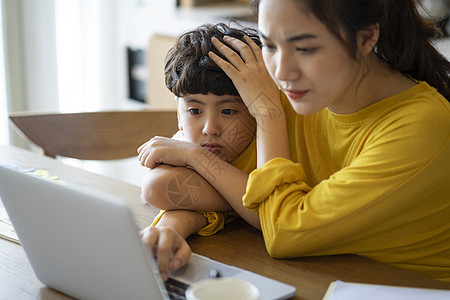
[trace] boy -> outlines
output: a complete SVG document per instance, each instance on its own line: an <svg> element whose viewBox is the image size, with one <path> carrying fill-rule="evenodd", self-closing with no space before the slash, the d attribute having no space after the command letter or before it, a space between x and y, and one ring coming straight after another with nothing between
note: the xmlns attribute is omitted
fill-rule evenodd
<svg viewBox="0 0 450 300"><path fill-rule="evenodd" d="M233 83L223 71L207 56L210 50L220 55L211 42L212 37L222 40L225 35L237 38L245 42L244 35L248 36L260 46L259 38L253 29L240 30L219 24L202 26L179 37L175 45L167 54L165 69L166 86L176 95L179 132L172 138L156 137L147 142L138 149L140 163L150 168L144 179L142 188L144 200L153 206L163 210L155 219L150 229L144 229L143 235L151 235L152 242L162 236L162 230L171 231L173 235L179 235L184 238L195 232L204 235L213 234L222 228L225 222L236 217L232 208L251 224L258 226L259 220L256 214L247 210L241 205L233 208L224 200L232 197L240 200L245 191L248 174L256 167L255 144L254 139L256 128L255 121L242 101ZM158 243L158 263L163 280L167 279L169 257L165 256L162 243ZM190 221L183 225L177 222L179 216ZM175 256L171 266L175 270L178 263ZM214 211L218 212L199 213L196 211ZM170 165L164 162L171 161Z"/></svg>

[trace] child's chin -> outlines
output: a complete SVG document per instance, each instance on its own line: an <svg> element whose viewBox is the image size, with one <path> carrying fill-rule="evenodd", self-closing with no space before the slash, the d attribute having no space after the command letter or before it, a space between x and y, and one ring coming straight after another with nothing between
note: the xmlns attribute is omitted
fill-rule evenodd
<svg viewBox="0 0 450 300"><path fill-rule="evenodd" d="M223 160L229 163L230 163L238 156L228 155L224 153L218 154L218 156Z"/></svg>

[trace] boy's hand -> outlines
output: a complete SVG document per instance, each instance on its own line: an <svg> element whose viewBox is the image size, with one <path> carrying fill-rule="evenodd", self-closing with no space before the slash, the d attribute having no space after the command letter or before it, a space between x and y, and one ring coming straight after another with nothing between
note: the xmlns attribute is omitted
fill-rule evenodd
<svg viewBox="0 0 450 300"><path fill-rule="evenodd" d="M166 164L176 166L184 167L188 165L187 162L191 152L200 146L193 143L177 140L171 138L156 136L139 147L137 151L139 153L138 158L142 166L153 168L161 164Z"/></svg>
<svg viewBox="0 0 450 300"><path fill-rule="evenodd" d="M157 263L159 271L163 281L167 281L170 270L176 270L187 263L192 253L189 246L183 237L170 227L151 227L151 226L144 229L140 232L143 243L150 249L157 258Z"/></svg>

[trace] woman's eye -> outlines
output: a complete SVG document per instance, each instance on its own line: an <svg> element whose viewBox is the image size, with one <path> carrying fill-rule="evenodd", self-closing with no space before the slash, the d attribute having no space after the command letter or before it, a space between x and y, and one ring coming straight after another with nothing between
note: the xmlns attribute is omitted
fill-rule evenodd
<svg viewBox="0 0 450 300"><path fill-rule="evenodd" d="M192 115L196 115L201 113L201 110L196 108L190 108L189 110L188 108L188 113Z"/></svg>
<svg viewBox="0 0 450 300"><path fill-rule="evenodd" d="M222 109L221 113L223 114L230 115L235 114L237 111L233 109Z"/></svg>
<svg viewBox="0 0 450 300"><path fill-rule="evenodd" d="M314 52L317 48L313 47L299 47L295 49L297 50L296 51L300 52L304 54L310 54Z"/></svg>

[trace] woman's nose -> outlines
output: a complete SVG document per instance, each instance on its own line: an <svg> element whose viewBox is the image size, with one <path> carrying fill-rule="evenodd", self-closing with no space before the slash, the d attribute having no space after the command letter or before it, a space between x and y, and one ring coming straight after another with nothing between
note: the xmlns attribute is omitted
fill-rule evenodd
<svg viewBox="0 0 450 300"><path fill-rule="evenodd" d="M294 80L299 79L301 73L299 68L295 61L289 53L285 53L280 51L277 56L275 63L276 68L275 69L275 76L278 81L290 81Z"/></svg>
<svg viewBox="0 0 450 300"><path fill-rule="evenodd" d="M203 127L203 133L204 135L215 136L220 136L221 134L221 130L219 122L214 118L212 117L207 119Z"/></svg>

